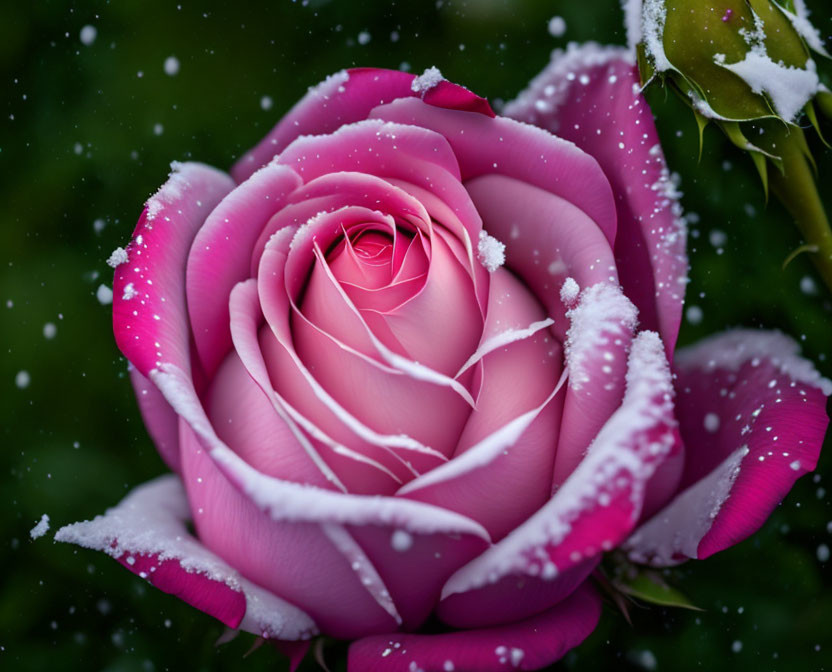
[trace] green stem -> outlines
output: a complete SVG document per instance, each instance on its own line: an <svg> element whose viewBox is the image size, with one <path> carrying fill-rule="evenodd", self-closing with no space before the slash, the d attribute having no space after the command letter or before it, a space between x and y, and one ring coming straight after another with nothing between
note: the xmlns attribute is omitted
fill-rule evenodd
<svg viewBox="0 0 832 672"><path fill-rule="evenodd" d="M818 192L811 160L802 130L794 126L787 126L779 122L764 123L765 133L761 136L768 151L781 157L784 170L770 170L770 182L772 190L794 218L797 226L806 241L814 250L808 252L828 289L832 293L832 231Z"/></svg>

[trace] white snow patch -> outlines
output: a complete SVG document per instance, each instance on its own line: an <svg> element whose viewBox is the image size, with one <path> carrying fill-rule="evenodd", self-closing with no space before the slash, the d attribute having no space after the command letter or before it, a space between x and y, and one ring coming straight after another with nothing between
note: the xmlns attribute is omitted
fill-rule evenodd
<svg viewBox="0 0 832 672"><path fill-rule="evenodd" d="M478 249L478 258L481 264L490 272L494 272L505 263L505 244L495 238L483 230L479 232Z"/></svg>
<svg viewBox="0 0 832 672"><path fill-rule="evenodd" d="M818 92L820 82L813 59L808 59L804 68L787 66L782 63L775 63L767 54L764 46L754 45L742 61L730 64L716 60L718 64L734 73L746 82L754 93L767 95L778 114L787 121L794 122L806 104Z"/></svg>
<svg viewBox="0 0 832 672"><path fill-rule="evenodd" d="M172 205L183 198L184 192L191 186L183 172L183 164L177 161L173 161L170 165L171 169L168 180L164 183L154 195L150 197L146 203L146 222L152 222L166 206Z"/></svg>
<svg viewBox="0 0 832 672"><path fill-rule="evenodd" d="M567 306L571 306L575 302L579 295L580 291L579 285L575 279L571 277L567 277L564 282L561 288L560 295L561 301Z"/></svg>
<svg viewBox="0 0 832 672"><path fill-rule="evenodd" d="M613 343L616 339L634 332L637 324L637 309L618 286L605 283L599 283L584 290L577 305L566 312L566 316L572 322L566 334L565 352L570 388L577 390L590 381L591 377L586 366L591 356L597 355L602 348Z"/></svg>
<svg viewBox="0 0 832 672"><path fill-rule="evenodd" d="M48 531L50 527L50 518L47 514L43 514L40 520L30 531L30 537L33 539L37 539L45 535Z"/></svg>
<svg viewBox="0 0 832 672"><path fill-rule="evenodd" d="M423 94L435 87L445 79L438 68L434 65L424 70L422 74L414 78L411 85L411 89L416 93Z"/></svg>
<svg viewBox="0 0 832 672"><path fill-rule="evenodd" d="M55 535L55 541L72 543L87 548L101 551L115 558L138 554L156 556L159 562L176 561L185 572L201 574L211 580L223 583L231 589L245 594L247 607L241 629L260 636L284 639L308 639L317 633L317 627L305 613L245 579L190 535L184 523L190 518L188 501L181 483L176 476L166 475L139 486L115 507L91 521L85 521L62 527Z"/></svg>
<svg viewBox="0 0 832 672"><path fill-rule="evenodd" d="M116 268L122 264L126 263L128 260L128 255L126 251L121 247L116 247L110 255L106 261L107 265L113 268Z"/></svg>
<svg viewBox="0 0 832 672"><path fill-rule="evenodd" d="M705 477L681 493L665 508L638 529L627 541L623 547L633 562L662 566L676 565L690 558L697 559L699 543L711 528L715 519L729 495L740 470L742 460L749 452L748 446L742 446L730 454L724 461Z"/></svg>

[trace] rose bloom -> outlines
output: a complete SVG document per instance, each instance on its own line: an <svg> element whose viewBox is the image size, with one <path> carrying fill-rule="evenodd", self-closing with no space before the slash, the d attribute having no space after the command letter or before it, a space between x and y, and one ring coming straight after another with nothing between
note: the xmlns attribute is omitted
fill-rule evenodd
<svg viewBox="0 0 832 672"><path fill-rule="evenodd" d="M362 68L336 74L314 88L228 174L198 163L175 164L171 177L147 203L125 254L117 250L113 310L116 341L128 360L144 422L172 472L138 488L106 515L61 529L56 538L107 552L131 571L229 625L273 640L297 662L317 633L350 641L348 670L534 670L548 665L584 639L600 619L601 599L589 578L605 551L620 548L634 561L660 566L708 556L744 539L761 526L798 477L815 467L827 423L824 402L832 389L785 335L762 331L731 331L674 354L686 280L685 229L648 106L640 95L636 70L625 51L588 45L559 55L501 117L482 99L430 69L422 76Z"/></svg>

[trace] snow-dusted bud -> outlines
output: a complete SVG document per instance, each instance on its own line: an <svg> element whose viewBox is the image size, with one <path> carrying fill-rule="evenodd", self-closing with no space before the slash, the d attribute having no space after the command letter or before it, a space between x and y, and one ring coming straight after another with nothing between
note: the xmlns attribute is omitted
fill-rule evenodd
<svg viewBox="0 0 832 672"><path fill-rule="evenodd" d="M795 218L807 244L798 249L810 253L832 291L832 235L810 168L814 163L800 125L806 120L820 133L816 109L832 119L832 93L823 85L814 56L821 55L823 65L829 57L819 32L812 26L804 0L624 0L628 38L637 55L641 78L645 87L661 83L678 93L693 110L701 133L709 123L715 123L736 146L750 155L758 170L767 194L769 185L769 162L777 168L771 175L771 188Z"/></svg>

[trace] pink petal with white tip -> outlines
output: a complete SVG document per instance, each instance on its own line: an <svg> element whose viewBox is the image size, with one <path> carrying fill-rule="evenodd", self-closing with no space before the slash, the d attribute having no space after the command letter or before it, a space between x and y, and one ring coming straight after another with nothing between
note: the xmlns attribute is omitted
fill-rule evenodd
<svg viewBox="0 0 832 672"><path fill-rule="evenodd" d="M678 201L679 195L667 169L650 109L642 95L639 76L630 51L589 43L553 53L551 62L519 97L505 108L505 115L544 128L572 142L591 155L600 163L616 194L619 233L614 247L623 288L639 309L643 328L660 331L670 358L673 352L680 323L688 263L685 251L686 232Z"/></svg>
<svg viewBox="0 0 832 672"><path fill-rule="evenodd" d="M194 240L187 262L187 304L194 340L206 377L211 378L222 360L231 348L231 338L229 326L228 303L223 297L227 297L237 283L249 277L252 249L271 216L284 206L288 195L303 183L291 169L277 165L269 165L260 170L226 196L207 218Z"/></svg>
<svg viewBox="0 0 832 672"><path fill-rule="evenodd" d="M219 171L200 163L175 164L170 178L147 203L127 248L128 260L116 268L114 282L113 324L117 346L145 378L161 362L173 362L183 370L190 371L190 327L188 322L185 290L187 257L194 238L215 206L234 186L232 179Z"/></svg>
<svg viewBox="0 0 832 672"><path fill-rule="evenodd" d="M675 564L689 558L705 558L745 539L759 528L801 475L815 469L827 427L826 398L832 391L832 383L817 372L811 363L799 356L799 347L792 339L778 332L737 330L718 335L677 352L677 410L682 438L686 445L685 466L678 495L672 502L636 531L626 544L632 558L659 566Z"/></svg>
<svg viewBox="0 0 832 672"><path fill-rule="evenodd" d="M610 184L595 159L575 146L539 128L502 117L492 119L482 115L436 108L414 99L400 99L394 102L376 107L370 117L403 124L411 124L432 130L444 136L455 154L464 182L483 175L500 174L537 186L567 200L585 212L603 232L610 244L615 240L616 224L615 204Z"/></svg>
<svg viewBox="0 0 832 672"><path fill-rule="evenodd" d="M495 116L487 101L458 85L444 81L420 90L414 90L414 75L398 71L370 68L355 68L332 75L319 85L310 89L308 94L288 112L257 146L242 157L232 169L232 174L239 183L258 168L268 162L301 135L331 133L344 125L365 119L374 107L397 98L409 96L421 96L429 104L456 109L470 110L490 116Z"/></svg>
<svg viewBox="0 0 832 672"><path fill-rule="evenodd" d="M133 490L120 504L93 520L65 526L56 533L55 539L104 552L118 560L125 567L165 592L172 594L218 619L231 628L240 628L261 636L289 640L307 639L318 633L316 625L304 612L244 578L191 535L184 524L191 518L187 500L179 479L171 475L160 477Z"/></svg>
<svg viewBox="0 0 832 672"><path fill-rule="evenodd" d="M444 588L438 614L442 620L456 627L477 627L526 617L549 607L570 592L594 567L603 551L614 547L629 535L639 518L645 495L646 483L672 446L674 428L671 375L660 339L654 332L643 332L634 340L630 354L626 393L623 403L600 431L587 456L550 500L528 520L449 579Z"/></svg>

